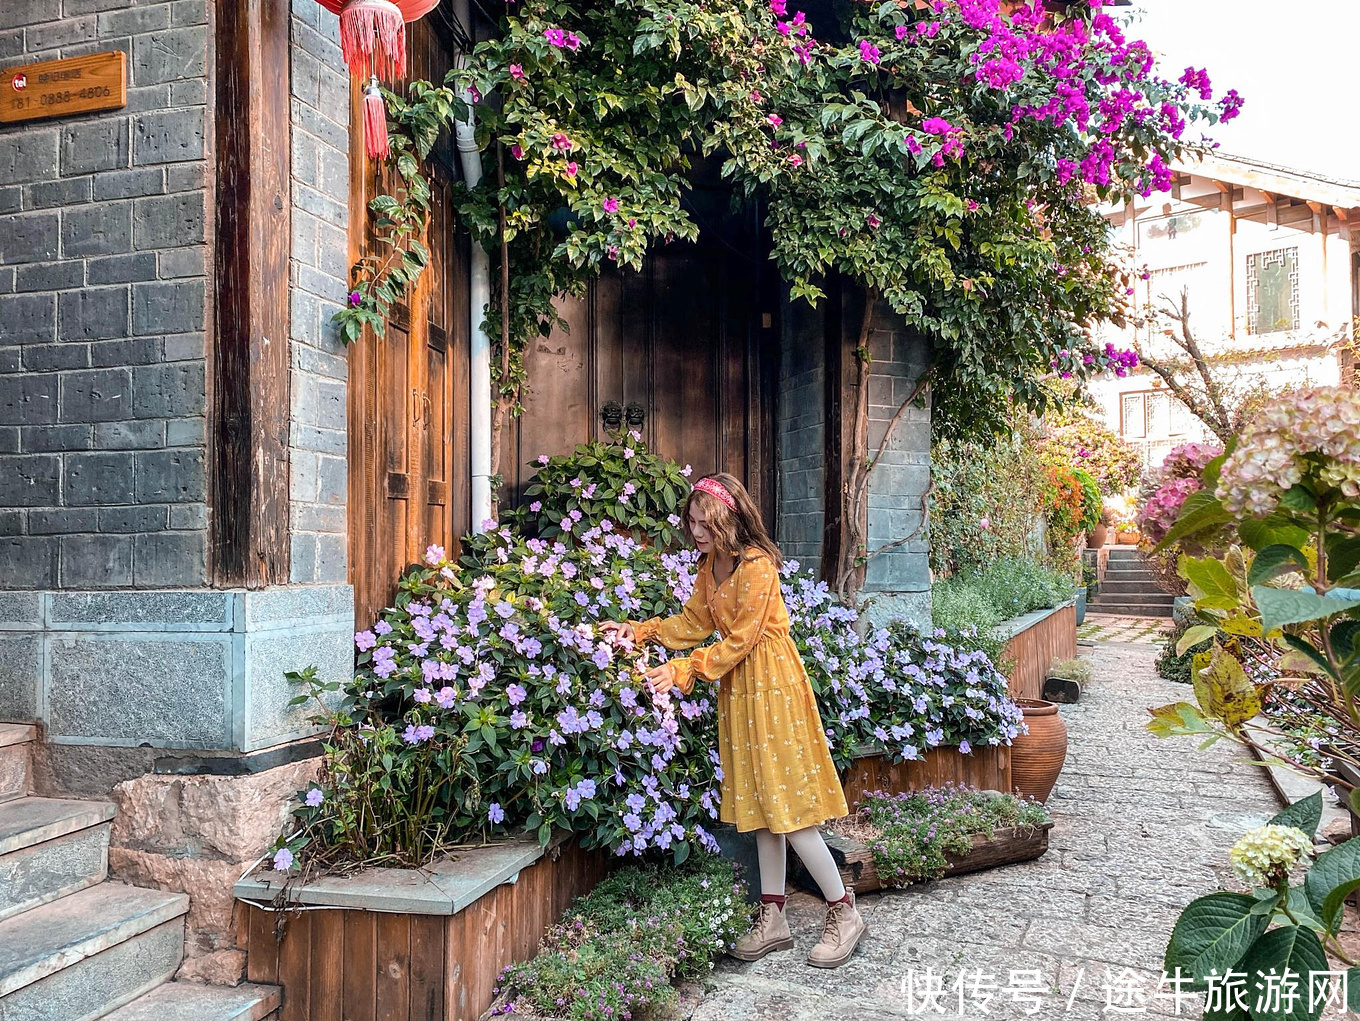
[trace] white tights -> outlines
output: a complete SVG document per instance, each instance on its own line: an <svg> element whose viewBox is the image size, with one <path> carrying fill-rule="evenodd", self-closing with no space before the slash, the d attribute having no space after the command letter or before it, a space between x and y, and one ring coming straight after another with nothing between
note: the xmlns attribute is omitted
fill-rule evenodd
<svg viewBox="0 0 1360 1021"><path fill-rule="evenodd" d="M767 829L755 830L759 863L762 894L782 896L785 892L786 870L786 842L792 844L800 859L820 888L825 899L830 903L842 899L846 893L841 876L832 856L817 826L809 827L785 834L776 834Z"/></svg>

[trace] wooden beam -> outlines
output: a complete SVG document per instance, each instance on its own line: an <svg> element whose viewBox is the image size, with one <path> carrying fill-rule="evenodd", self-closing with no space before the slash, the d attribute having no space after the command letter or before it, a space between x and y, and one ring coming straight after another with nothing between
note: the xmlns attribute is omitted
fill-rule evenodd
<svg viewBox="0 0 1360 1021"><path fill-rule="evenodd" d="M1340 237L1344 240L1349 241L1351 237L1351 211L1345 208L1339 207L1333 207L1333 211L1338 221L1338 232Z"/></svg>
<svg viewBox="0 0 1360 1021"><path fill-rule="evenodd" d="M290 564L288 451L290 424L289 348L290 145L290 6L288 0L218 0L215 37L217 182L214 287L214 323L210 415L211 569L214 585L256 588L288 581Z"/></svg>

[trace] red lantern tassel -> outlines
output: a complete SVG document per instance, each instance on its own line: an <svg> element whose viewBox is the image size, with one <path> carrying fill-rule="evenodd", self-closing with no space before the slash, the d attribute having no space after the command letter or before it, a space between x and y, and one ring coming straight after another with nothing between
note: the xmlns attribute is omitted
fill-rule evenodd
<svg viewBox="0 0 1360 1021"><path fill-rule="evenodd" d="M366 155L372 159L384 159L389 155L390 145L386 125L386 113L384 103L376 76L366 89L363 103L364 111L364 130Z"/></svg>
<svg viewBox="0 0 1360 1021"><path fill-rule="evenodd" d="M340 12L342 56L352 73L361 78L367 75L383 75L389 79L403 77L406 69L405 22L401 11L392 0L348 0Z"/></svg>

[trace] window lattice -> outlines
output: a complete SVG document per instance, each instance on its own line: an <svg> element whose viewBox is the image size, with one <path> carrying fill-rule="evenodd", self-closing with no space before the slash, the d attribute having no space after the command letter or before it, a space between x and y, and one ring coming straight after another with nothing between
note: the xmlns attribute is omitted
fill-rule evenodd
<svg viewBox="0 0 1360 1021"><path fill-rule="evenodd" d="M1299 289L1297 249L1292 247L1247 255L1247 325L1249 334L1263 334L1299 329Z"/></svg>

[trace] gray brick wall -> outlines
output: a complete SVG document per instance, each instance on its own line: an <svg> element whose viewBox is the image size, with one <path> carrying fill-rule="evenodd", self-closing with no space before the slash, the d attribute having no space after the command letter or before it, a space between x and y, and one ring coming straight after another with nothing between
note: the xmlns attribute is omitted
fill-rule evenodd
<svg viewBox="0 0 1360 1021"><path fill-rule="evenodd" d="M347 465L346 400L347 363L343 344L329 321L346 297L349 270L347 248L349 169L348 156L350 87L339 50L338 19L312 0L294 0L292 23L292 190L291 329L292 409L290 485L292 542L291 580L295 583L344 581L346 574L346 529Z"/></svg>
<svg viewBox="0 0 1360 1021"><path fill-rule="evenodd" d="M929 538L922 521L922 498L929 486L931 425L929 406L907 408L881 458L870 474L868 504L868 544L871 551L922 529L913 540L869 560L863 593L876 596L869 615L877 621L905 617L923 625L930 621ZM891 418L910 394L929 360L927 342L909 333L885 303L875 310L874 327L869 337L872 360L869 384L869 453L876 451Z"/></svg>
<svg viewBox="0 0 1360 1021"><path fill-rule="evenodd" d="M204 584L206 572L205 383L206 234L211 205L205 184L210 5L204 0L0 0L0 67L118 48L129 55L128 105L120 110L0 128L0 588L78 588Z"/></svg>
<svg viewBox="0 0 1360 1021"><path fill-rule="evenodd" d="M820 568L824 519L825 376L823 330L820 314L801 303L785 306L776 420L777 436L778 488L777 540L784 555L816 573Z"/></svg>

